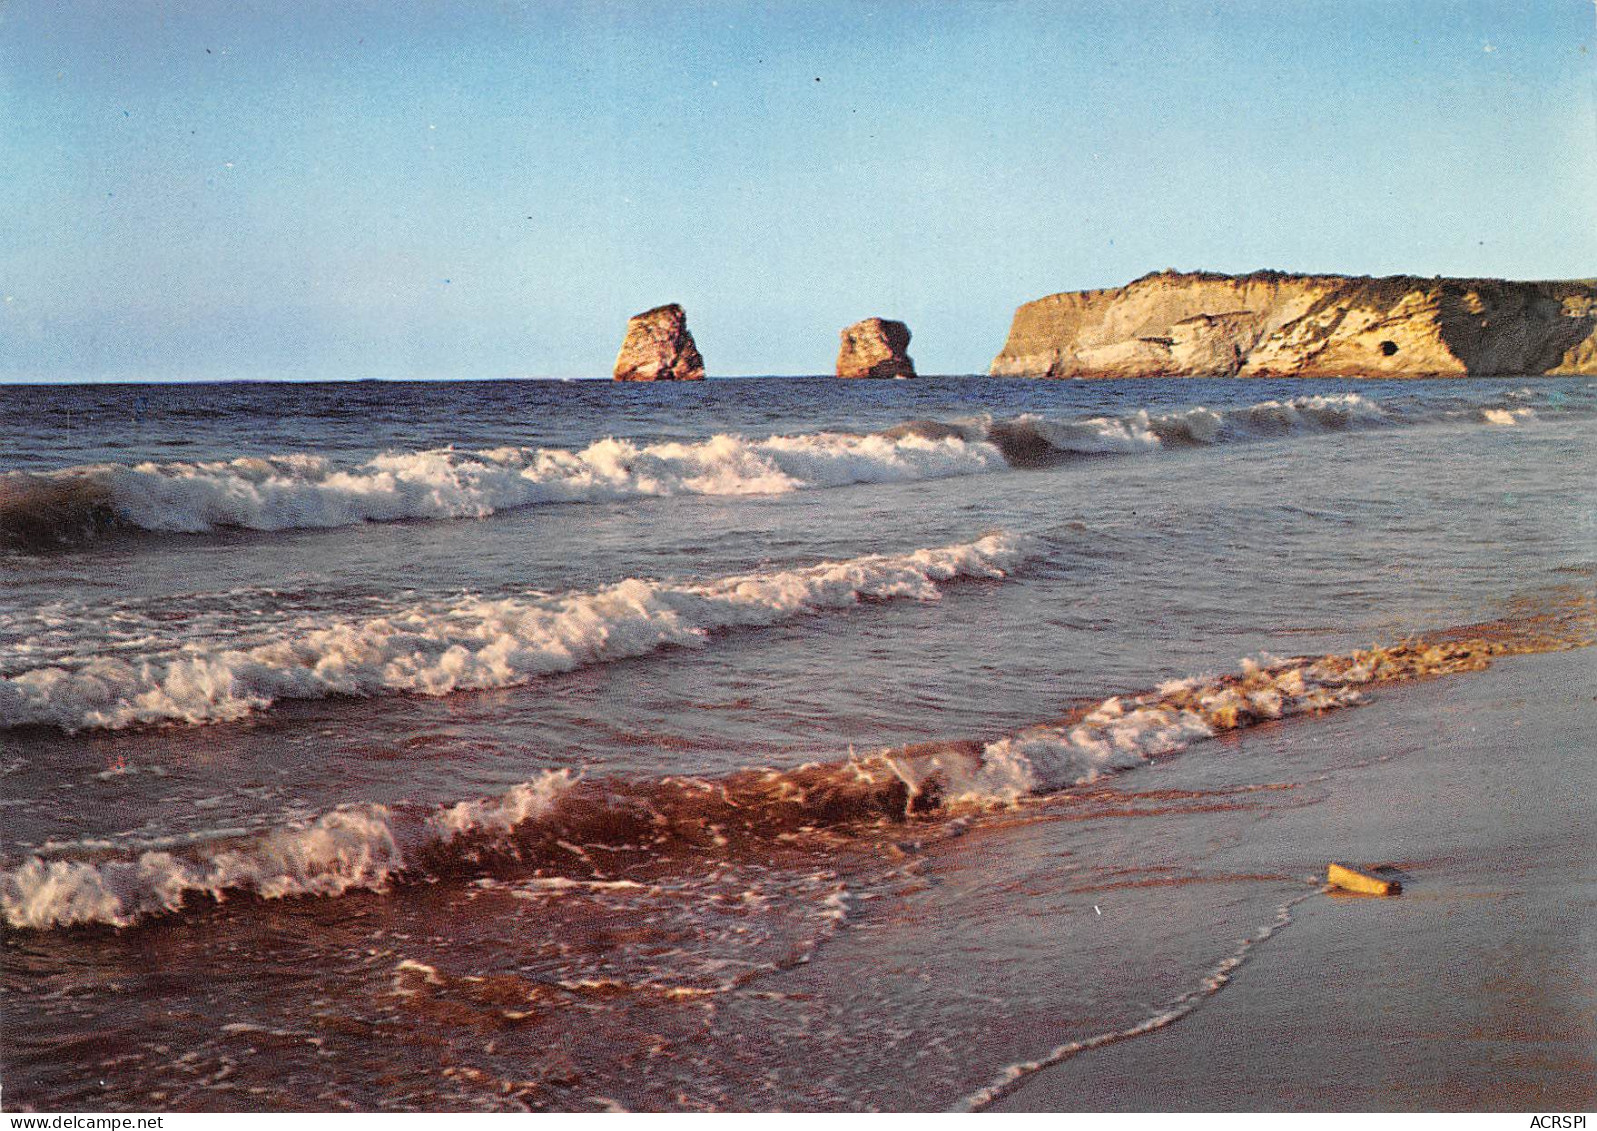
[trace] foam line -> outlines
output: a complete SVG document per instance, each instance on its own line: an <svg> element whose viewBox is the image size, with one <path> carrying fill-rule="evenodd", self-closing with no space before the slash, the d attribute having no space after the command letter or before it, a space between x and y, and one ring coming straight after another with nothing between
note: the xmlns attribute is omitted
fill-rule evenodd
<svg viewBox="0 0 1597 1131"><path fill-rule="evenodd" d="M278 638L245 649L190 641L176 652L106 656L29 670L0 680L0 726L51 725L70 731L169 722L196 724L240 719L282 700L406 692L434 696L465 690L512 687L576 668L650 653L667 646L700 647L721 630L769 626L818 610L848 608L863 599L937 600L941 584L960 578L1004 578L1038 551L1034 539L998 532L972 542L896 555L872 555L792 570L728 577L698 585L631 579L594 591L576 591L545 597L491 598L476 595L425 603L377 618L287 629Z"/></svg>
<svg viewBox="0 0 1597 1131"><path fill-rule="evenodd" d="M1029 413L1003 420L984 415L953 422L914 420L869 435L832 431L751 439L726 433L703 440L648 444L620 438L601 439L580 450L508 446L476 451L451 448L388 452L347 467L316 454L296 453L215 461L88 465L47 472L0 471L0 544L37 547L84 542L118 529L197 534L230 528L270 531L335 528L371 522L473 518L540 504L609 502L677 495L750 496L874 483L912 482L1055 464L1086 456L1147 454L1172 446L1212 445L1264 438L1451 420L1501 426L1535 421L1535 410L1518 402L1536 394L1524 390L1471 407L1394 411L1359 393L1315 394L1219 410L1201 406L1163 411L1139 409L1123 415L1052 419Z"/></svg>

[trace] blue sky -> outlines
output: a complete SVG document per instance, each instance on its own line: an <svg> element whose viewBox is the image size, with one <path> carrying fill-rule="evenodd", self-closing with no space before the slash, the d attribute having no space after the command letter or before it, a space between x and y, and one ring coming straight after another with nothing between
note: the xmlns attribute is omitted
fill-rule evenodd
<svg viewBox="0 0 1597 1131"><path fill-rule="evenodd" d="M871 314L907 320L921 372L983 372L1019 303L1054 291L1120 284L1157 268L1564 277L1597 275L1597 108L1594 104L1594 9L1591 0L1155 2L552 3L7 0L0 24L0 380L607 376L628 315L668 300L683 303L712 375L829 372L841 326Z"/></svg>

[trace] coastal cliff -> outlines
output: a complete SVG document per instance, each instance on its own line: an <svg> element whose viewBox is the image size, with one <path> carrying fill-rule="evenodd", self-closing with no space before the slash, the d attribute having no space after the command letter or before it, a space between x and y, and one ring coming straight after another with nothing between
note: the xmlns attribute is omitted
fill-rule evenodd
<svg viewBox="0 0 1597 1131"><path fill-rule="evenodd" d="M1005 346L989 368L992 375L1104 378L1146 376L1330 377L1339 376L1402 377L1504 374L1597 375L1597 281L1538 282L1398 276L1379 278L1261 272L1241 276L1167 271L1151 274L1120 288L1060 293L1018 307Z"/></svg>

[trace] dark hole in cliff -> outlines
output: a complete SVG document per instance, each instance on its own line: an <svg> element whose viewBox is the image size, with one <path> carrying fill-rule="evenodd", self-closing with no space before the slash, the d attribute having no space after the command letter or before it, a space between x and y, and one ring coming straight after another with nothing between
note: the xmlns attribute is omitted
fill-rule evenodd
<svg viewBox="0 0 1597 1131"><path fill-rule="evenodd" d="M1398 346L1394 341L1388 340L1383 340L1379 346L1381 353L1385 356L1389 357L1395 355L1398 351Z"/></svg>

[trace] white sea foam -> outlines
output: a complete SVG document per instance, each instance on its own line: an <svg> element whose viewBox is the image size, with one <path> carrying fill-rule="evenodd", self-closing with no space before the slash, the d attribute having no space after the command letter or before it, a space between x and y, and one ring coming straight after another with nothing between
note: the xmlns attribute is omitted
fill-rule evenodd
<svg viewBox="0 0 1597 1131"><path fill-rule="evenodd" d="M961 577L1002 578L1038 551L1034 539L998 532L977 541L898 555L875 555L792 570L730 577L702 584L674 584L633 578L596 591L501 599L473 596L423 603L389 615L286 632L281 638L246 648L188 642L182 652L157 656L115 655L30 670L0 680L0 726L49 724L69 730L163 722L203 723L241 718L280 700L404 692L438 696L460 690L510 687L591 664L646 654L668 645L699 646L717 630L771 625L815 610L849 607L863 598L936 600L940 584Z"/></svg>
<svg viewBox="0 0 1597 1131"><path fill-rule="evenodd" d="M125 926L146 915L177 910L189 895L202 892L220 900L228 891L248 891L270 899L290 895L338 895L353 888L379 889L403 864L384 806L370 806L330 812L305 828L278 829L258 839L195 856L182 856L166 851L147 851L135 858L99 862L33 857L12 871L0 874L0 908L9 926L39 929L88 923Z"/></svg>
<svg viewBox="0 0 1597 1131"><path fill-rule="evenodd" d="M1152 693L1108 698L1081 717L1067 724L1035 726L985 745L978 766L950 779L945 796L948 803L1012 803L1024 796L1088 784L1101 778L1184 750L1195 743L1255 721L1275 719L1351 705L1361 700L1356 685L1370 681L1374 673L1360 668L1337 672L1325 664L1271 659L1243 661L1240 677L1200 678L1168 682Z"/></svg>
<svg viewBox="0 0 1597 1131"><path fill-rule="evenodd" d="M1381 652L1351 657L1244 661L1240 675L1173 680L1143 695L1112 697L1065 723L1035 726L984 745L890 751L845 762L760 772L757 791L742 790L733 804L723 783L701 782L707 804L771 805L773 815L810 803L806 790L819 787L823 809L843 798L839 783L864 787L855 818L882 812L869 793L896 780L910 787L906 815L931 810L947 815L1013 805L1024 797L1086 784L1250 723L1348 706L1362 701L1358 686L1384 678ZM315 819L254 836L238 836L111 859L33 858L0 876L0 912L12 927L40 929L89 923L125 926L147 915L177 910L189 897L250 893L264 898L340 895L352 889L381 890L414 860L456 851L457 840L502 839L564 805L607 805L604 796L577 799L577 774L555 769L493 797L446 805L425 816L406 815L381 805L346 806ZM848 906L840 897L824 904L823 915L840 919ZM538 882L549 890L569 888L574 882L560 877ZM665 779L661 788L680 787L683 779Z"/></svg>
<svg viewBox="0 0 1597 1131"><path fill-rule="evenodd" d="M333 810L308 823L278 828L252 838L234 838L193 846L187 852L146 851L132 858L97 860L34 857L0 876L0 913L11 928L46 929L84 924L127 926L146 916L178 910L190 896L207 896L220 902L230 893L247 893L263 898L341 895L350 890L381 890L405 870L407 857L427 845L444 845L467 834L502 836L549 811L577 779L568 771L551 771L493 798L464 802L440 809L423 821L405 823L385 805L361 805Z"/></svg>
<svg viewBox="0 0 1597 1131"><path fill-rule="evenodd" d="M43 474L13 472L0 476L0 500L17 510L34 498L42 508L103 506L120 523L153 531L199 533L227 526L270 531L416 519L483 517L503 510L547 503L596 502L649 496L778 494L808 488L929 479L983 472L1004 463L993 446L963 439L823 433L754 440L723 434L704 441L642 444L610 437L581 449L505 447L480 451L445 449L383 453L358 466L342 467L321 455L291 454L218 461L94 465ZM61 521L82 525L75 512Z"/></svg>
<svg viewBox="0 0 1597 1131"><path fill-rule="evenodd" d="M1480 414L1482 421L1488 424L1500 426L1514 426L1535 418L1535 411L1527 407L1509 409L1487 408L1481 409Z"/></svg>
<svg viewBox="0 0 1597 1131"><path fill-rule="evenodd" d="M439 810L429 818L428 826L442 843L448 843L462 836L507 833L526 821L547 811L574 783L576 777L569 769L547 773L535 781L518 784L500 796L478 800L463 801Z"/></svg>
<svg viewBox="0 0 1597 1131"><path fill-rule="evenodd" d="M0 541L39 546L78 541L118 525L172 533L202 533L230 527L270 531L424 519L475 518L538 504L600 502L678 495L751 496L860 484L918 481L1043 465L1081 455L1130 455L1154 452L1171 445L1208 445L1268 437L1455 419L1461 410L1478 422L1497 425L1521 423L1535 416L1529 408L1482 407L1419 415L1407 410L1392 412L1360 393L1310 395L1221 410L1198 407L1059 420L1029 413L1001 421L985 415L950 424L919 420L870 435L825 432L753 439L725 433L705 440L646 443L607 437L580 450L510 446L474 451L451 448L388 452L356 465L342 465L322 456L300 453L219 461L89 465L50 472L0 472Z"/></svg>

